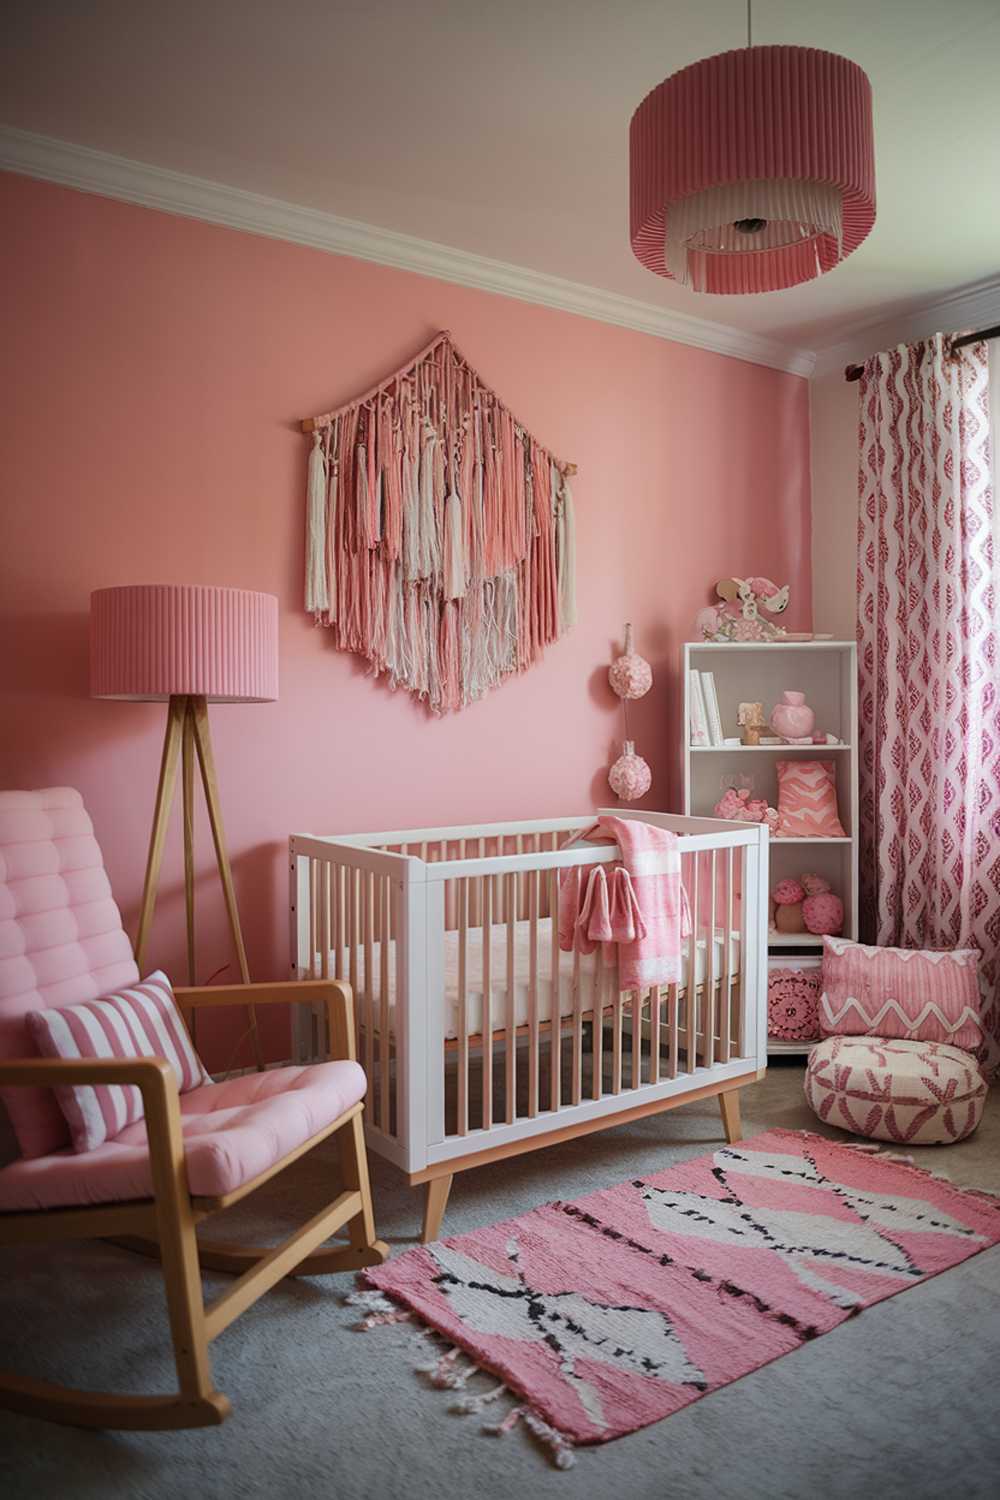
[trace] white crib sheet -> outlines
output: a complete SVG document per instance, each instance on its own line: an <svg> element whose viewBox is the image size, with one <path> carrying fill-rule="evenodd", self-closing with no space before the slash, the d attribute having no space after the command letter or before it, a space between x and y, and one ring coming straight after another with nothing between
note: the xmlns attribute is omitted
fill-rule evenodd
<svg viewBox="0 0 1000 1500"><path fill-rule="evenodd" d="M508 1024L507 925L497 923L491 927L491 1028L499 1031ZM466 954L467 980L466 988L467 1034L479 1034L483 1025L482 928L476 927L468 930ZM515 926L514 963L514 1025L525 1026L529 1019L530 921L518 921ZM459 953L458 932L445 932L445 1038L454 1039L460 1035L459 996ZM552 1014L551 949L551 917L538 920L538 1020L547 1022ZM357 969L359 993L374 1002L377 1020L381 997L381 943L372 942L372 985L366 983L364 945L358 947ZM559 1015L570 1016L574 1010L572 987L574 954L559 951ZM395 941L391 939L387 980L391 1031L395 1031L396 980ZM593 977L596 954L580 958L585 1010L593 1004ZM695 962L695 985L704 984L708 971L708 934L697 940ZM714 929L714 973L718 978L724 971L725 929ZM730 972L736 977L740 968L740 933L734 929L729 936ZM605 969L601 1000L607 1005L616 987L616 968ZM682 984L687 985L690 963L689 942L685 939L682 966ZM343 949L341 975L350 978L349 950ZM329 959L331 976L335 971L334 952ZM321 972L317 955L317 975Z"/></svg>

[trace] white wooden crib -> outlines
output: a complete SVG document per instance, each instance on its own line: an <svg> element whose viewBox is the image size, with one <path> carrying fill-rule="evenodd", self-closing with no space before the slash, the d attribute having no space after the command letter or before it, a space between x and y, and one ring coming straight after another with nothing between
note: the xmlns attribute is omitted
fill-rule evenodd
<svg viewBox="0 0 1000 1500"><path fill-rule="evenodd" d="M428 1184L423 1240L437 1238L454 1172L717 1094L727 1139L739 1138L739 1087L760 1078L766 1065L768 833L759 825L615 810L615 814L659 824L682 837L682 876L691 911L691 934L685 939L682 983L622 993L599 948L591 956L559 951L557 915L560 871L619 859L615 845L565 844L594 823L595 814L546 820L329 837L297 834L290 839L291 968L298 978L333 977L350 981L354 996L360 1057L370 1080L365 1119L369 1146L407 1172L411 1185ZM325 1055L324 1016L301 1005L293 1045L301 1063Z"/></svg>

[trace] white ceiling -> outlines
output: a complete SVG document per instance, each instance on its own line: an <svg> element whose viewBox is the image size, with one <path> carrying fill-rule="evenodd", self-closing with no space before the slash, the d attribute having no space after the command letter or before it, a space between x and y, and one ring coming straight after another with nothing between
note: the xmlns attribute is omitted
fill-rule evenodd
<svg viewBox="0 0 1000 1500"><path fill-rule="evenodd" d="M745 44L745 0L279 0L34 0L5 8L0 74L0 122L468 251L813 350L840 343L851 328L906 313L1000 274L1000 85L1000 0L754 0L754 42L811 45L843 53L865 67L874 87L878 218L869 240L843 265L813 284L759 297L706 297L653 276L633 261L627 238L627 129L632 111L652 85L696 58Z"/></svg>

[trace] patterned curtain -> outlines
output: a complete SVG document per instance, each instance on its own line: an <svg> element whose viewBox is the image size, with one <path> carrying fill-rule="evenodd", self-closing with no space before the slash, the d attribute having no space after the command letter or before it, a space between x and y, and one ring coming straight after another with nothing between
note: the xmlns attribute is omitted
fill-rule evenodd
<svg viewBox="0 0 1000 1500"><path fill-rule="evenodd" d="M940 335L875 356L865 365L860 394L858 620L860 688L862 936L871 943L912 948L978 947L982 953L985 1022L989 1040L983 1054L992 1071L1000 1057L1000 703L998 696L1000 622L995 570L987 356L985 344L967 346L952 357L946 337Z"/></svg>

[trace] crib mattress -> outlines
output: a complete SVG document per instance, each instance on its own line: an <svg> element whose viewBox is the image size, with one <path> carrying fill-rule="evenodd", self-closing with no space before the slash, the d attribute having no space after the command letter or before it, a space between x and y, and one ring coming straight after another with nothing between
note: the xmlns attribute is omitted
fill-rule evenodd
<svg viewBox="0 0 1000 1500"><path fill-rule="evenodd" d="M483 928L469 928L466 945L466 1007L468 1036L481 1033L483 1025ZM508 927L497 923L491 927L491 1030L502 1030L508 1023L508 980L507 967ZM529 1024L531 922L519 921L514 924L514 1026L519 1027ZM459 933L446 931L444 945L445 971L445 1038L450 1041L460 1036ZM537 1010L539 1021L549 1021L553 1013L551 969L552 918L541 919L537 922L538 944ZM357 985L360 996L375 1004L377 1026L382 993L381 944L373 941L370 983L365 973L365 946L357 949ZM565 1019L574 1013L573 984L574 954L559 951L558 1014ZM594 1002L594 973L601 954L580 957L584 1009L590 1010ZM396 940L390 940L387 980L391 1031L395 1032L396 982ZM703 985L710 971L707 932L695 945L695 986ZM725 972L725 929L717 928L714 935L714 974L717 978ZM617 988L616 968L602 966L601 1005L609 1004ZM736 929L729 934L729 966L735 980L740 968L740 933ZM688 984L691 961L689 941L685 940L682 962L682 987ZM341 976L350 978L349 949L341 953ZM335 952L329 955L330 974L335 973ZM317 954L317 974L321 971Z"/></svg>

